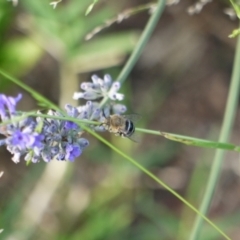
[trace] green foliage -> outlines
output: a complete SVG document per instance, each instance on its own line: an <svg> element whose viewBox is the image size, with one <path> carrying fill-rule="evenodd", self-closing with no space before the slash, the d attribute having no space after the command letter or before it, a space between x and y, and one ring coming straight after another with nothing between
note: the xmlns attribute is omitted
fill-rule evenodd
<svg viewBox="0 0 240 240"><path fill-rule="evenodd" d="M0 33L1 31L0 40L1 45L4 41L6 36L6 33L13 19L14 15L14 8L6 1L1 1L0 4Z"/></svg>
<svg viewBox="0 0 240 240"><path fill-rule="evenodd" d="M4 229L0 237L7 238L18 236L23 239L50 239L65 240L82 239L91 240L100 239L131 240L180 239L181 232L176 229L186 220L187 236L193 231L191 239L218 240L220 234L226 239L230 239L225 233L239 222L240 213L236 212L221 219L214 219L215 224L207 218L207 209L212 199L223 155L222 149L234 151L239 151L239 147L228 143L228 136L231 129L238 98L238 86L234 85L230 90L229 99L230 112L226 111L222 137L217 141L212 141L175 134L146 129L137 129L141 132L164 137L171 141L146 149L134 151L133 145L115 138L114 145L102 137L86 128L86 132L90 133L99 142L91 147L82 162L76 162L62 182L53 200L50 204L51 208L45 217L50 222L49 227L39 222L34 227L21 225L24 219L23 214L26 200L32 193L30 189L37 185L45 165L31 166L27 169L28 173L21 179L18 175L19 185L8 196L1 205L3 210L0 217L0 229ZM117 79L124 82L135 65L154 29L164 8L164 1L159 1L158 8L150 19L137 45L138 32L132 31L117 33L105 34L89 42L85 42L84 38L89 31L114 14L112 9L108 6L85 18L84 14L88 15L98 1L93 1L89 6L90 0L61 2L55 10L51 8L48 1L40 1L24 0L23 4L25 13L20 16L25 24L26 36L9 37L8 42L2 37L9 27L14 16L13 11L6 2L0 4L0 34L0 66L5 69L13 75L22 75L30 70L38 61L45 50L61 63L61 68L70 65L73 74L79 72L90 71L118 65L124 58L126 54L133 52ZM157 166L164 166L175 158L176 154L183 144L198 147L210 148L218 150L212 168L214 173L211 178L207 180L209 166L196 166L197 170L191 181L193 184L190 188L190 198L183 198L181 193L171 188L150 171ZM156 202L156 194L167 190L172 194L194 213L198 214L198 221L193 229L192 224L194 215L191 216L191 224L187 225L189 219L187 214L181 219L177 211ZM45 108L60 109L55 104L16 78L12 77L4 71L0 70L1 78L1 91L4 87L2 80L7 79L4 83L12 82L22 88L33 96L39 104ZM202 192L207 181L211 185L206 194L205 209L200 211L194 207L201 203ZM157 183L158 189L144 188L144 174ZM146 94L153 94L155 100L163 99L155 85L150 86ZM90 188L78 189L83 177L89 174L94 178L89 182L83 183ZM37 209L47 189L43 189L42 196L33 203ZM236 52L235 69L239 69L239 52ZM239 3L232 0L233 5L239 17ZM236 70L233 74L236 85L240 75ZM50 173L52 181L57 174L57 170ZM204 219L209 223L201 227L200 220ZM120 160L118 155L127 160L130 164ZM144 125L152 120L146 116ZM151 115L151 109L145 109L147 114ZM106 103L109 99L104 99L102 105ZM99 182L99 174L103 178ZM82 209L77 208L83 203ZM77 122L83 126L84 122ZM198 160L203 161L201 155ZM85 168L88 163L90 169Z"/></svg>
<svg viewBox="0 0 240 240"><path fill-rule="evenodd" d="M240 19L240 1L238 0L230 0L230 2L232 5L236 13L238 18Z"/></svg>
<svg viewBox="0 0 240 240"><path fill-rule="evenodd" d="M9 2L5 1L1 1L0 6L0 67L8 71L17 76L19 76L30 70L39 59L41 55L42 51L37 44L32 41L26 37L13 37L9 36L8 29L13 23L15 12L13 6ZM2 91L9 86L9 81L4 81L4 79L0 79L1 89Z"/></svg>
<svg viewBox="0 0 240 240"><path fill-rule="evenodd" d="M9 41L4 45L2 47L1 56L1 60L0 60L2 68L9 72L13 73L11 74L19 76L30 70L37 61L38 61L42 54L42 49L35 43L28 38L24 37L18 37L17 39L13 39Z"/></svg>
<svg viewBox="0 0 240 240"><path fill-rule="evenodd" d="M99 0L94 0L92 4L89 5L86 11L85 15L88 15L92 10L95 5L98 1Z"/></svg>
<svg viewBox="0 0 240 240"><path fill-rule="evenodd" d="M232 4L234 11L235 9L236 16L237 14L238 19L240 19L240 1L238 0L230 0L231 6ZM237 37L240 33L240 29L234 29L230 35L229 34L229 38L233 38Z"/></svg>
<svg viewBox="0 0 240 240"><path fill-rule="evenodd" d="M240 29L234 29L233 31L229 36L230 38L234 38L238 36L240 33Z"/></svg>

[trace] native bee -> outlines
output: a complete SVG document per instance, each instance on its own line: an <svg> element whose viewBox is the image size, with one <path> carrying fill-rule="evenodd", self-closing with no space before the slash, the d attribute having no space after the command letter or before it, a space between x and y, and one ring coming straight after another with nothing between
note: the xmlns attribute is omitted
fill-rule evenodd
<svg viewBox="0 0 240 240"><path fill-rule="evenodd" d="M140 116L136 114L125 115L121 115L115 114L113 115L107 116L109 117L104 116L105 118L104 122L100 124L104 127L104 128L110 132L115 134L117 136L126 137L130 139L135 142L138 142L138 140L135 134L135 128L134 123L140 119Z"/></svg>

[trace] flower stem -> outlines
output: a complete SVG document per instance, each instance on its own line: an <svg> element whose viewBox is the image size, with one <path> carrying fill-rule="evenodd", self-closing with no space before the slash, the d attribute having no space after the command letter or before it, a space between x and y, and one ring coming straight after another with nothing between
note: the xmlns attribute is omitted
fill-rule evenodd
<svg viewBox="0 0 240 240"><path fill-rule="evenodd" d="M233 70L229 92L222 126L219 138L219 142L227 142L229 138L230 133L232 129L234 119L235 119L237 108L239 92L240 82L240 37L238 37L236 50L234 62ZM225 151L218 149L216 151L208 182L206 189L200 208L200 212L205 215L209 208L213 195L219 176L223 160L225 155ZM196 240L199 238L200 232L203 222L202 218L198 215L196 218L189 240Z"/></svg>
<svg viewBox="0 0 240 240"><path fill-rule="evenodd" d="M186 200L179 194L171 188L161 180L153 174L142 165L139 163L134 159L128 155L121 151L121 150L114 146L95 132L86 127L83 128L96 138L112 149L114 151L123 157L130 162L136 167L147 175L156 182L161 185L187 206L196 213L198 214L198 216L207 222L222 235L225 239L230 240L230 238L217 226L209 219L200 212L190 203Z"/></svg>
<svg viewBox="0 0 240 240"><path fill-rule="evenodd" d="M159 0L157 4L156 8L154 12L150 18L137 44L127 62L120 73L116 81L123 83L135 65L139 58L148 41L151 36L153 31L156 26L163 11L166 3L166 0ZM103 107L107 102L109 97L105 97L100 103L100 107Z"/></svg>

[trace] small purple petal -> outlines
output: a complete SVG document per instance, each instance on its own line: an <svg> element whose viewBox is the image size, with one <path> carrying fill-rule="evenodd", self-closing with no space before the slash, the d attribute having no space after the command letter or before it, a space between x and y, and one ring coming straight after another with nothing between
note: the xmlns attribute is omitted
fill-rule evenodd
<svg viewBox="0 0 240 240"><path fill-rule="evenodd" d="M57 146L51 148L51 153L55 156L59 151L59 147Z"/></svg>
<svg viewBox="0 0 240 240"><path fill-rule="evenodd" d="M66 121L68 122L65 122L64 127L66 130L76 130L80 127L75 123L70 121Z"/></svg>
<svg viewBox="0 0 240 240"><path fill-rule="evenodd" d="M87 100L93 100L100 97L101 96L97 93L92 91L88 91L88 92L83 93L83 98Z"/></svg>
<svg viewBox="0 0 240 240"><path fill-rule="evenodd" d="M82 151L79 145L73 144L75 145L68 144L66 147L66 159L70 161L74 161L75 159L76 158L81 155Z"/></svg>
<svg viewBox="0 0 240 240"><path fill-rule="evenodd" d="M112 83L112 79L110 75L109 74L105 74L104 77L104 81L107 86L110 87L111 83Z"/></svg>
<svg viewBox="0 0 240 240"><path fill-rule="evenodd" d="M83 82L80 87L82 88L80 89L86 90L91 89L93 87L93 83L87 82Z"/></svg>
<svg viewBox="0 0 240 240"><path fill-rule="evenodd" d="M42 152L41 156L42 154L42 159L46 162L50 162L52 158L51 153L47 152Z"/></svg>
<svg viewBox="0 0 240 240"><path fill-rule="evenodd" d="M98 108L94 110L91 117L93 119L99 119L101 111L102 110Z"/></svg>
<svg viewBox="0 0 240 240"><path fill-rule="evenodd" d="M92 75L91 78L93 83L97 83L99 78L97 75Z"/></svg>
<svg viewBox="0 0 240 240"><path fill-rule="evenodd" d="M65 153L63 152L59 152L57 158L57 160L65 160Z"/></svg>
<svg viewBox="0 0 240 240"><path fill-rule="evenodd" d="M88 146L89 145L89 141L88 140L84 138L80 138L78 141L79 144L81 148L84 148Z"/></svg>
<svg viewBox="0 0 240 240"><path fill-rule="evenodd" d="M126 112L127 109L125 105L121 104L114 104L113 106L113 110L114 114L122 114L122 113Z"/></svg>
<svg viewBox="0 0 240 240"><path fill-rule="evenodd" d="M111 90L108 94L109 98L113 100L123 100L124 99L124 95L122 94L117 93L112 91Z"/></svg>
<svg viewBox="0 0 240 240"><path fill-rule="evenodd" d="M57 132L58 127L56 125L52 124L46 128L45 131L52 134L53 133Z"/></svg>
<svg viewBox="0 0 240 240"><path fill-rule="evenodd" d="M72 117L77 117L79 113L77 108L70 105L71 104L66 104L65 107L66 110L68 115Z"/></svg>
<svg viewBox="0 0 240 240"><path fill-rule="evenodd" d="M36 163L40 161L40 158L37 156L33 156L31 160L33 163Z"/></svg>
<svg viewBox="0 0 240 240"><path fill-rule="evenodd" d="M0 94L0 116L4 119L8 116L15 113L16 109L15 109L17 104L20 100L22 98L22 94L18 94L18 96L14 98L14 97L3 95L5 94Z"/></svg>
<svg viewBox="0 0 240 240"><path fill-rule="evenodd" d="M111 90L116 92L120 89L121 85L120 82L114 82L112 85L110 92Z"/></svg>
<svg viewBox="0 0 240 240"><path fill-rule="evenodd" d="M33 147L42 148L43 146L44 135L40 134L36 134L35 137L35 139L33 145L32 144Z"/></svg>

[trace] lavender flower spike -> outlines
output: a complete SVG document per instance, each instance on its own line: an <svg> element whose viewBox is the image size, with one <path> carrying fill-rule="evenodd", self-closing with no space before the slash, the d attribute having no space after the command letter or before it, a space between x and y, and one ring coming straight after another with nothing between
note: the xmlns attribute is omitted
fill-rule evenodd
<svg viewBox="0 0 240 240"><path fill-rule="evenodd" d="M118 89L119 90L121 86L120 82L113 82L112 84L112 80L110 75L106 74L103 79L99 78L97 75L93 75L92 78L92 83L87 82L83 82L81 85L81 89L85 92L75 92L72 99L76 99L83 98L87 100L94 100L100 98L106 97L107 96L112 100L119 100L119 101L123 100L124 96L123 94L118 93Z"/></svg>
<svg viewBox="0 0 240 240"><path fill-rule="evenodd" d="M14 98L14 97L3 95L5 94L0 94L0 115L2 120L10 119L9 118L10 115L15 113L16 103L17 105L18 101L22 98L22 96L21 94L18 94L18 96Z"/></svg>
<svg viewBox="0 0 240 240"><path fill-rule="evenodd" d="M54 159L74 161L82 153L83 149L89 145L89 143L87 139L81 137L83 130L74 122L49 118L43 118L39 117L35 118L27 117L18 122L14 122L3 125L0 128L0 133L5 137L0 140L0 145L5 145L8 151L13 154L12 160L17 164L23 155L26 161L31 161L34 163L38 162L42 160L48 162ZM0 94L0 115L3 122L11 119L15 117L20 117L25 115L22 113L16 112L16 106L22 95L18 95L16 98L10 97ZM75 118L81 116L81 112L77 109L67 104L66 109L67 115ZM92 102L88 102L84 110L85 113L87 109L87 118L89 118L90 110L93 110ZM49 116L58 116L65 117L62 113L50 110L48 112Z"/></svg>
<svg viewBox="0 0 240 240"><path fill-rule="evenodd" d="M85 119L96 120L100 122L104 121L105 117L109 116L111 114L123 114L127 109L125 105L121 104L115 103L116 100L121 101L124 99L124 95L118 92L121 86L121 83L116 81L114 83L110 75L106 74L102 79L95 75L91 76L92 82L84 82L80 85L83 92L75 92L73 96L75 100L82 98L86 100L92 100L107 97L112 101L107 103L103 106L100 105L100 102L94 101L87 101L86 105L77 107L79 114L76 118ZM102 131L102 127L96 126L92 128L97 131Z"/></svg>
<svg viewBox="0 0 240 240"><path fill-rule="evenodd" d="M35 117L37 118L27 117L24 118L24 114L16 111L16 105L22 97L21 93L16 97L10 97L0 93L0 117L3 122L11 120L15 117L23 117L19 122L13 121L9 124L3 124L0 128L0 132L4 137L0 141L0 146L5 145L8 151L13 154L13 162L18 163L23 156L26 161L31 161L34 163L41 161L49 162L54 159L61 161L66 160L73 161L82 154L83 150L89 145L89 141L81 136L84 132L81 126L74 122L63 119L66 115L72 118L82 120L94 120L102 123L108 115L115 114L123 114L127 109L125 105L113 102L117 100L122 102L124 95L118 92L121 86L120 82L113 82L110 75L105 75L102 80L96 75L92 75L92 82L83 82L81 85L82 92L75 92L74 99L84 98L86 101L85 105L74 107L68 104L65 107L65 115L61 112L50 110L47 113L50 118ZM91 101L106 97L113 101L107 103L103 106L97 101ZM101 131L105 130L101 125L89 125L87 126L97 131ZM61 117L61 119L55 118L51 117Z"/></svg>

